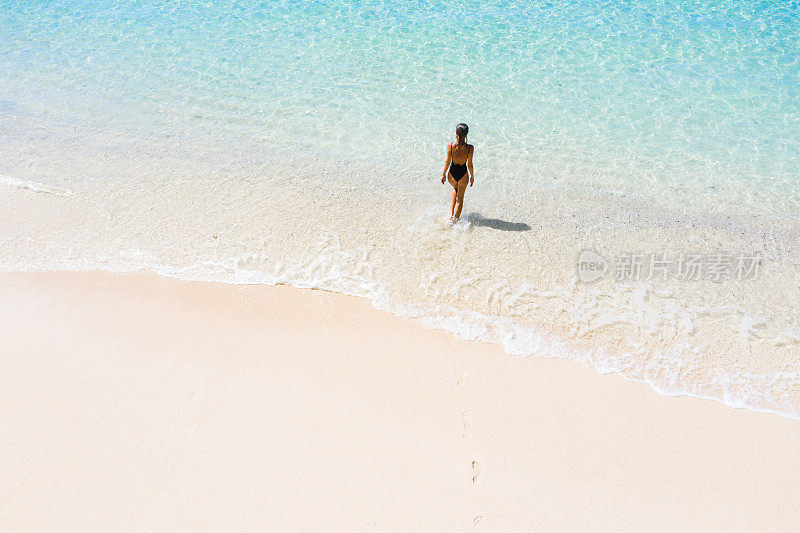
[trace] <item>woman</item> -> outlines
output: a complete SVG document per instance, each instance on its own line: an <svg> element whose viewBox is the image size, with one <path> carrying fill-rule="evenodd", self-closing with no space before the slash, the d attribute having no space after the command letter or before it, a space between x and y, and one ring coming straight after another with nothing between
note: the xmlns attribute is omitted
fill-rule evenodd
<svg viewBox="0 0 800 533"><path fill-rule="evenodd" d="M469 173L469 186L473 185L474 181L473 158L474 146L467 144L466 140L469 130L467 124L462 123L457 125L456 129L457 143L448 143L445 164L441 180L443 185L446 179L452 186L454 190L451 196L450 209L450 219L453 223L457 222L461 215L467 183L466 174Z"/></svg>

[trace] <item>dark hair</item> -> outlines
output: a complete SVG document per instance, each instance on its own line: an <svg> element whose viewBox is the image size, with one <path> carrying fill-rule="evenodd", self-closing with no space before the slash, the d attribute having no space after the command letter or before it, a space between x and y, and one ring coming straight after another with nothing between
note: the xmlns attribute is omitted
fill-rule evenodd
<svg viewBox="0 0 800 533"><path fill-rule="evenodd" d="M466 139L468 132L469 134L469 129L468 125L464 123L461 123L456 126L456 133L459 146L466 143Z"/></svg>

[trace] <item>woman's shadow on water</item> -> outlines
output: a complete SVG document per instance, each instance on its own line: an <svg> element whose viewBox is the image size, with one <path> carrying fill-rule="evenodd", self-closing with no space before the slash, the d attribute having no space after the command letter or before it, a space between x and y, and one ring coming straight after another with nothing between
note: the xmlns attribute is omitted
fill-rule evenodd
<svg viewBox="0 0 800 533"><path fill-rule="evenodd" d="M531 226L525 223L517 222L511 222L498 219L489 218L485 218L479 213L470 213L467 218L468 222L472 225L478 227L488 227L494 229L505 231L527 231L531 230Z"/></svg>

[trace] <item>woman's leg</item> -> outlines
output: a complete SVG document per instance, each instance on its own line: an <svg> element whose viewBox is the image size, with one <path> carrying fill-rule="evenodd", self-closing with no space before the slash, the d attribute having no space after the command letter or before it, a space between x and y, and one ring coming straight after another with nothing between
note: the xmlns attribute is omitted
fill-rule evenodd
<svg viewBox="0 0 800 533"><path fill-rule="evenodd" d="M447 178L448 182L450 183L453 188L453 191L451 195L450 204L450 218L452 219L454 215L457 197L458 183L452 176L448 171Z"/></svg>
<svg viewBox="0 0 800 533"><path fill-rule="evenodd" d="M456 191L454 191L455 197L455 204L454 217L457 221L460 218L462 211L465 192L468 185L469 177L465 174L457 183Z"/></svg>

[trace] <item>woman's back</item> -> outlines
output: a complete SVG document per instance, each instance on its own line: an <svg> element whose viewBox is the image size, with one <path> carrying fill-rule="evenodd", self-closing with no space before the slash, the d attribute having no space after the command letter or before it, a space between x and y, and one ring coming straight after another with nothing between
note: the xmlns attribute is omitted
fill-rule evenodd
<svg viewBox="0 0 800 533"><path fill-rule="evenodd" d="M466 144L460 144L453 142L449 144L450 148L451 156L452 163L461 166L465 165L473 148L472 145Z"/></svg>

